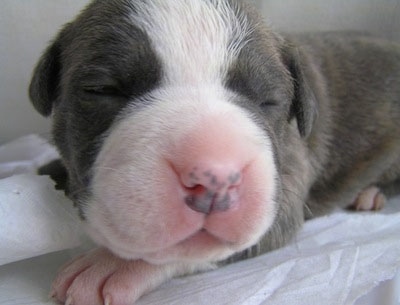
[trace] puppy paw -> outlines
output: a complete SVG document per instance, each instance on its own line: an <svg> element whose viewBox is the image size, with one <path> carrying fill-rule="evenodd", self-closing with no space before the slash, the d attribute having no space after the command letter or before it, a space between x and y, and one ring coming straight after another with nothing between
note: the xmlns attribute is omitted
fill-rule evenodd
<svg viewBox="0 0 400 305"><path fill-rule="evenodd" d="M375 186L372 186L367 188L360 192L358 196L354 202L351 206L352 209L359 211L363 211L378 210L382 209L386 202L386 198L384 194L380 192L379 188Z"/></svg>
<svg viewBox="0 0 400 305"><path fill-rule="evenodd" d="M118 258L106 249L95 249L77 258L68 264L64 266L54 281L50 295L54 300L66 305L132 305L140 296L156 287L168 279L182 272L182 267L177 265L170 264L162 265L152 265L141 260L129 261Z"/></svg>

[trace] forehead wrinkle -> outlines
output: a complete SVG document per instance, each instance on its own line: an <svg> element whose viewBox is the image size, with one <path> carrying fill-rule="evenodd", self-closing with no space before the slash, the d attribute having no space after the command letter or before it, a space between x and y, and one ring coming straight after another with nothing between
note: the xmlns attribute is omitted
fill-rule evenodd
<svg viewBox="0 0 400 305"><path fill-rule="evenodd" d="M207 1L173 0L156 0L154 1L143 1L137 4L135 12L132 17L136 25L147 33L154 48L164 67L164 82L171 84L181 83L216 82L225 76L230 65L246 42L247 37L251 31L246 16L240 13L235 5L223 1L211 0Z"/></svg>

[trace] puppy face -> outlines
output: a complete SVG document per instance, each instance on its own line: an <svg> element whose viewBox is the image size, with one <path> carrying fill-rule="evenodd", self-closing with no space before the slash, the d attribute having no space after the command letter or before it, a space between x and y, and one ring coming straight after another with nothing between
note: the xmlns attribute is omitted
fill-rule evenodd
<svg viewBox="0 0 400 305"><path fill-rule="evenodd" d="M290 68L281 49L282 41L259 25L259 20L235 1L217 1L156 0L152 1L95 1L72 23L67 26L39 62L30 89L31 98L37 109L45 115L52 114L54 139L69 173L69 196L76 202L89 234L96 242L108 248L120 257L158 263L177 261L198 261L223 259L256 243L274 222L280 186L279 161L281 139L296 109L303 115L307 112L294 102L296 95ZM307 123L302 115L297 115L300 133L305 133Z"/></svg>

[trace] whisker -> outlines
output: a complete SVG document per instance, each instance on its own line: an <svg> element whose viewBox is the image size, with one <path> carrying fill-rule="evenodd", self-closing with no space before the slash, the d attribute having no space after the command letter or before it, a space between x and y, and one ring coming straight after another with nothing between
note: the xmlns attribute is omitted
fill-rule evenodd
<svg viewBox="0 0 400 305"><path fill-rule="evenodd" d="M298 199L303 200L303 199L299 194L294 191L290 189L282 188L283 193L284 192L287 192L291 194L292 195L293 195Z"/></svg>
<svg viewBox="0 0 400 305"><path fill-rule="evenodd" d="M284 192L287 192L293 195L298 199L304 202L303 203L303 204L309 215L311 215L312 218L314 215L312 211L312 210L307 203L299 194L292 190L284 188L282 188L283 193Z"/></svg>
<svg viewBox="0 0 400 305"><path fill-rule="evenodd" d="M308 214L313 218L314 217L314 213L313 213L311 208L310 208L306 202L305 201L304 206L307 210Z"/></svg>

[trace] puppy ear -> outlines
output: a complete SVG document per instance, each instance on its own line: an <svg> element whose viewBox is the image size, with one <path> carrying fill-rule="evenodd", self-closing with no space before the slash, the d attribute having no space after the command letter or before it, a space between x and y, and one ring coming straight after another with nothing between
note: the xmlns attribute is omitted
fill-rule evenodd
<svg viewBox="0 0 400 305"><path fill-rule="evenodd" d="M50 45L40 59L35 68L33 74L29 88L29 96L36 110L44 116L50 116L52 109L52 105L57 97L60 78L60 47L57 39L52 45Z"/></svg>
<svg viewBox="0 0 400 305"><path fill-rule="evenodd" d="M290 120L296 117L299 131L301 136L307 138L311 133L314 121L318 114L317 101L312 87L314 80L312 76L312 67L307 67L307 60L304 54L301 54L298 48L293 46L284 47L284 60L291 75L293 81L294 91L293 98L290 110Z"/></svg>

